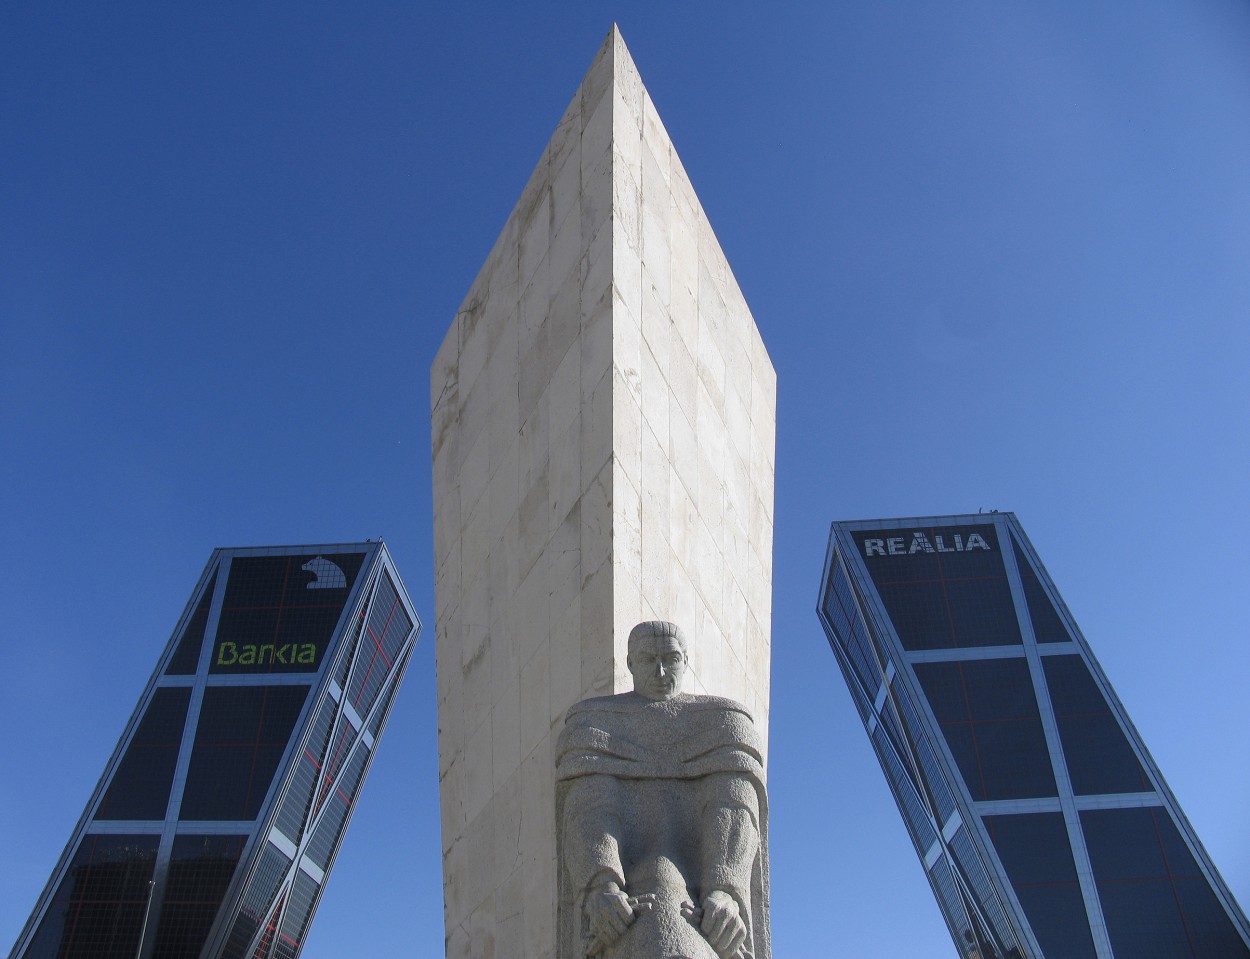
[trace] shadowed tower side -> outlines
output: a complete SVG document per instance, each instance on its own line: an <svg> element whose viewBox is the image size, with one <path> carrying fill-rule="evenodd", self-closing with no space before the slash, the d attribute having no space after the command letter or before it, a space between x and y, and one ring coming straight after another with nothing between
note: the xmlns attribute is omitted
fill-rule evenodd
<svg viewBox="0 0 1250 959"><path fill-rule="evenodd" d="M768 717L776 376L747 306L632 60L615 26L593 62L447 333L431 371L440 780L447 955L548 958L555 955L556 855L552 745L568 706L582 698L630 689L624 646L631 627L645 618L679 622L691 642L687 689L735 698L749 707L766 739Z"/></svg>

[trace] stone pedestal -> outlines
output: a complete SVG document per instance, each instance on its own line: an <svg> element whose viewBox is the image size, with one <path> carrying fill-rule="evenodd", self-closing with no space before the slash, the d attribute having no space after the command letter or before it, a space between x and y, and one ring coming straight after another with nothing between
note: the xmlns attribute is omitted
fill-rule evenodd
<svg viewBox="0 0 1250 959"><path fill-rule="evenodd" d="M691 641L687 690L731 697L748 706L766 739L768 717L775 408L775 373L741 293L625 46L615 27L598 53L449 330L431 371L441 800L448 956L549 958L555 955L556 855L552 745L568 706L587 697L630 689L625 643L632 625L651 618L678 622Z"/></svg>

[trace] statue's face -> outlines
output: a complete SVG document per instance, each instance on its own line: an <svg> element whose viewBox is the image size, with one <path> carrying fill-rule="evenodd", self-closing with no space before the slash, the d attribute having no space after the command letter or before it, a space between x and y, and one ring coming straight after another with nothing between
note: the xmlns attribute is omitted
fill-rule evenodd
<svg viewBox="0 0 1250 959"><path fill-rule="evenodd" d="M651 700L669 700L680 692L681 683L687 663L687 657L682 645L670 636L653 636L640 639L627 655L627 665L633 677L635 692Z"/></svg>

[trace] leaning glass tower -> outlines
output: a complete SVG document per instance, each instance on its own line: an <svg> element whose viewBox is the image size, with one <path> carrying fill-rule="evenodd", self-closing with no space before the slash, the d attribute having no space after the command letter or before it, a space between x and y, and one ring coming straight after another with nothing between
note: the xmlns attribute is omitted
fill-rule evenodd
<svg viewBox="0 0 1250 959"><path fill-rule="evenodd" d="M817 610L960 954L964 959L1193 959L1250 957L1250 929L1125 713L1013 514L995 514L834 523Z"/></svg>
<svg viewBox="0 0 1250 959"><path fill-rule="evenodd" d="M377 543L215 550L112 757L39 901L9 959L271 959L294 959L299 953L421 626L384 545Z"/></svg>

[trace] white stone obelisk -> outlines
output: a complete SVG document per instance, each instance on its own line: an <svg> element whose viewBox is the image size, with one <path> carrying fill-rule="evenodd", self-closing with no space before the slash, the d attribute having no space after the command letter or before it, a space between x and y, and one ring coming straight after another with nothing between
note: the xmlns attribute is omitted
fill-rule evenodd
<svg viewBox="0 0 1250 959"><path fill-rule="evenodd" d="M631 627L646 618L676 621L686 633L692 650L686 690L733 697L750 707L766 739L769 697L776 375L739 288L619 33L614 26L576 94L444 339L431 372L439 741L447 955L456 959L552 959L555 953L556 857L552 745L567 707L582 698L630 689L624 646Z"/></svg>

